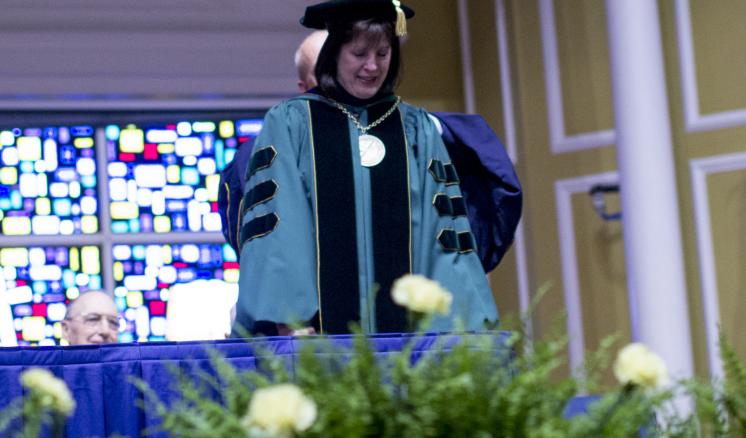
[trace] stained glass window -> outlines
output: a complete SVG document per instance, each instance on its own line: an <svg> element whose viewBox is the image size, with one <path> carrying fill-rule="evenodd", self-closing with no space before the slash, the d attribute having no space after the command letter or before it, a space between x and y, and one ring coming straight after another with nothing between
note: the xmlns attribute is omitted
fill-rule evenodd
<svg viewBox="0 0 746 438"><path fill-rule="evenodd" d="M50 235L91 234L99 231L96 162L94 143L94 129L90 126L73 126L75 127L21 128L0 130L0 234L5 235Z"/></svg>
<svg viewBox="0 0 746 438"><path fill-rule="evenodd" d="M221 222L217 210L217 200L220 171L230 162L241 144L253 140L261 128L261 119L182 122L157 125L110 125L105 128L106 145L109 159L107 173L110 200L111 228L113 233L144 232L168 233L174 231L221 231Z"/></svg>
<svg viewBox="0 0 746 438"><path fill-rule="evenodd" d="M210 288L237 292L238 264L235 252L224 242L217 206L219 173L231 162L241 144L251 144L262 128L261 111L187 113L172 115L166 111L103 113L48 112L30 115L26 123L15 113L1 119L20 127L0 125L0 291L10 304L18 345L51 345L60 343L61 325L68 303L86 291L98 289L112 293L121 315L120 342L163 340L166 332L166 318L170 292L175 298L187 286L196 291L205 280L212 282ZM153 234L143 240L142 232Z"/></svg>
<svg viewBox="0 0 746 438"><path fill-rule="evenodd" d="M102 285L100 251L97 246L83 246L81 247L42 247L20 248L0 248L0 281L4 281L6 298L11 307L17 337L19 345L55 345L61 337L61 322L64 318L67 302L78 297L80 293L88 290L101 289Z"/></svg>

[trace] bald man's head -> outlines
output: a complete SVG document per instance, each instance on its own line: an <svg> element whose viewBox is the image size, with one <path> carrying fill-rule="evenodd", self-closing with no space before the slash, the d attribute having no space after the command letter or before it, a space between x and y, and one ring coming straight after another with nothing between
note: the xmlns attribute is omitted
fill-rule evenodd
<svg viewBox="0 0 746 438"><path fill-rule="evenodd" d="M324 30L319 30L313 32L304 39L295 54L295 65L298 71L298 86L300 91L304 92L316 86L317 83L314 72L316 61L323 45L329 33Z"/></svg>
<svg viewBox="0 0 746 438"><path fill-rule="evenodd" d="M62 337L71 345L99 344L116 342L118 337L119 321L116 305L111 296L102 291L90 291L82 294L68 306L67 312L62 323Z"/></svg>

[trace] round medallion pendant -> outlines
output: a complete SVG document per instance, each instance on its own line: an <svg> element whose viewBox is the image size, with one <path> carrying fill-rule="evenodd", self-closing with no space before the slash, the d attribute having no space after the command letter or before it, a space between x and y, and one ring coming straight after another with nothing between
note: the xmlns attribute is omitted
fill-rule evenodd
<svg viewBox="0 0 746 438"><path fill-rule="evenodd" d="M384 159L386 152L385 146L382 140L372 135L365 134L359 137L359 148L361 164L366 167L372 167L377 165Z"/></svg>

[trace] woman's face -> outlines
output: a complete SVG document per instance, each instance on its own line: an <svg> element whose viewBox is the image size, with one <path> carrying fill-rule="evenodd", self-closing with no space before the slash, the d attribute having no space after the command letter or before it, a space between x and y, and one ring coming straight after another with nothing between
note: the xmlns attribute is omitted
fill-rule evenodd
<svg viewBox="0 0 746 438"><path fill-rule="evenodd" d="M376 95L387 76L391 59L391 46L386 39L363 33L341 47L337 67L337 80L347 92L359 99L367 99Z"/></svg>

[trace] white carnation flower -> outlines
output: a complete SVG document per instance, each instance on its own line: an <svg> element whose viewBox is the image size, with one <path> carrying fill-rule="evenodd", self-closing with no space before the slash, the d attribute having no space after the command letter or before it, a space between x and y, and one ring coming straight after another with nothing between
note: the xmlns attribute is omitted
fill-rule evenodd
<svg viewBox="0 0 746 438"><path fill-rule="evenodd" d="M624 385L633 384L648 390L660 388L668 382L668 374L666 366L662 359L656 354L649 350L644 344L638 343L632 343L623 348L619 353L615 362L613 371L617 379Z"/></svg>
<svg viewBox="0 0 746 438"><path fill-rule="evenodd" d="M436 312L445 315L449 314L452 301L452 294L441 287L438 283L427 278L421 275L405 275L394 282L392 289L392 297L394 302L407 308L412 311L428 314L432 314Z"/></svg>
<svg viewBox="0 0 746 438"><path fill-rule="evenodd" d="M280 438L291 437L297 432L305 431L313 424L317 415L317 407L313 400L308 397L296 386L292 384L280 384L274 386L260 389L255 392L251 400L247 414L243 420L244 424L253 436Z"/></svg>
<svg viewBox="0 0 746 438"><path fill-rule="evenodd" d="M42 405L67 416L71 415L74 410L76 405L71 393L63 380L56 377L46 369L38 368L32 368L23 372L20 378L22 385L31 391L41 395Z"/></svg>

